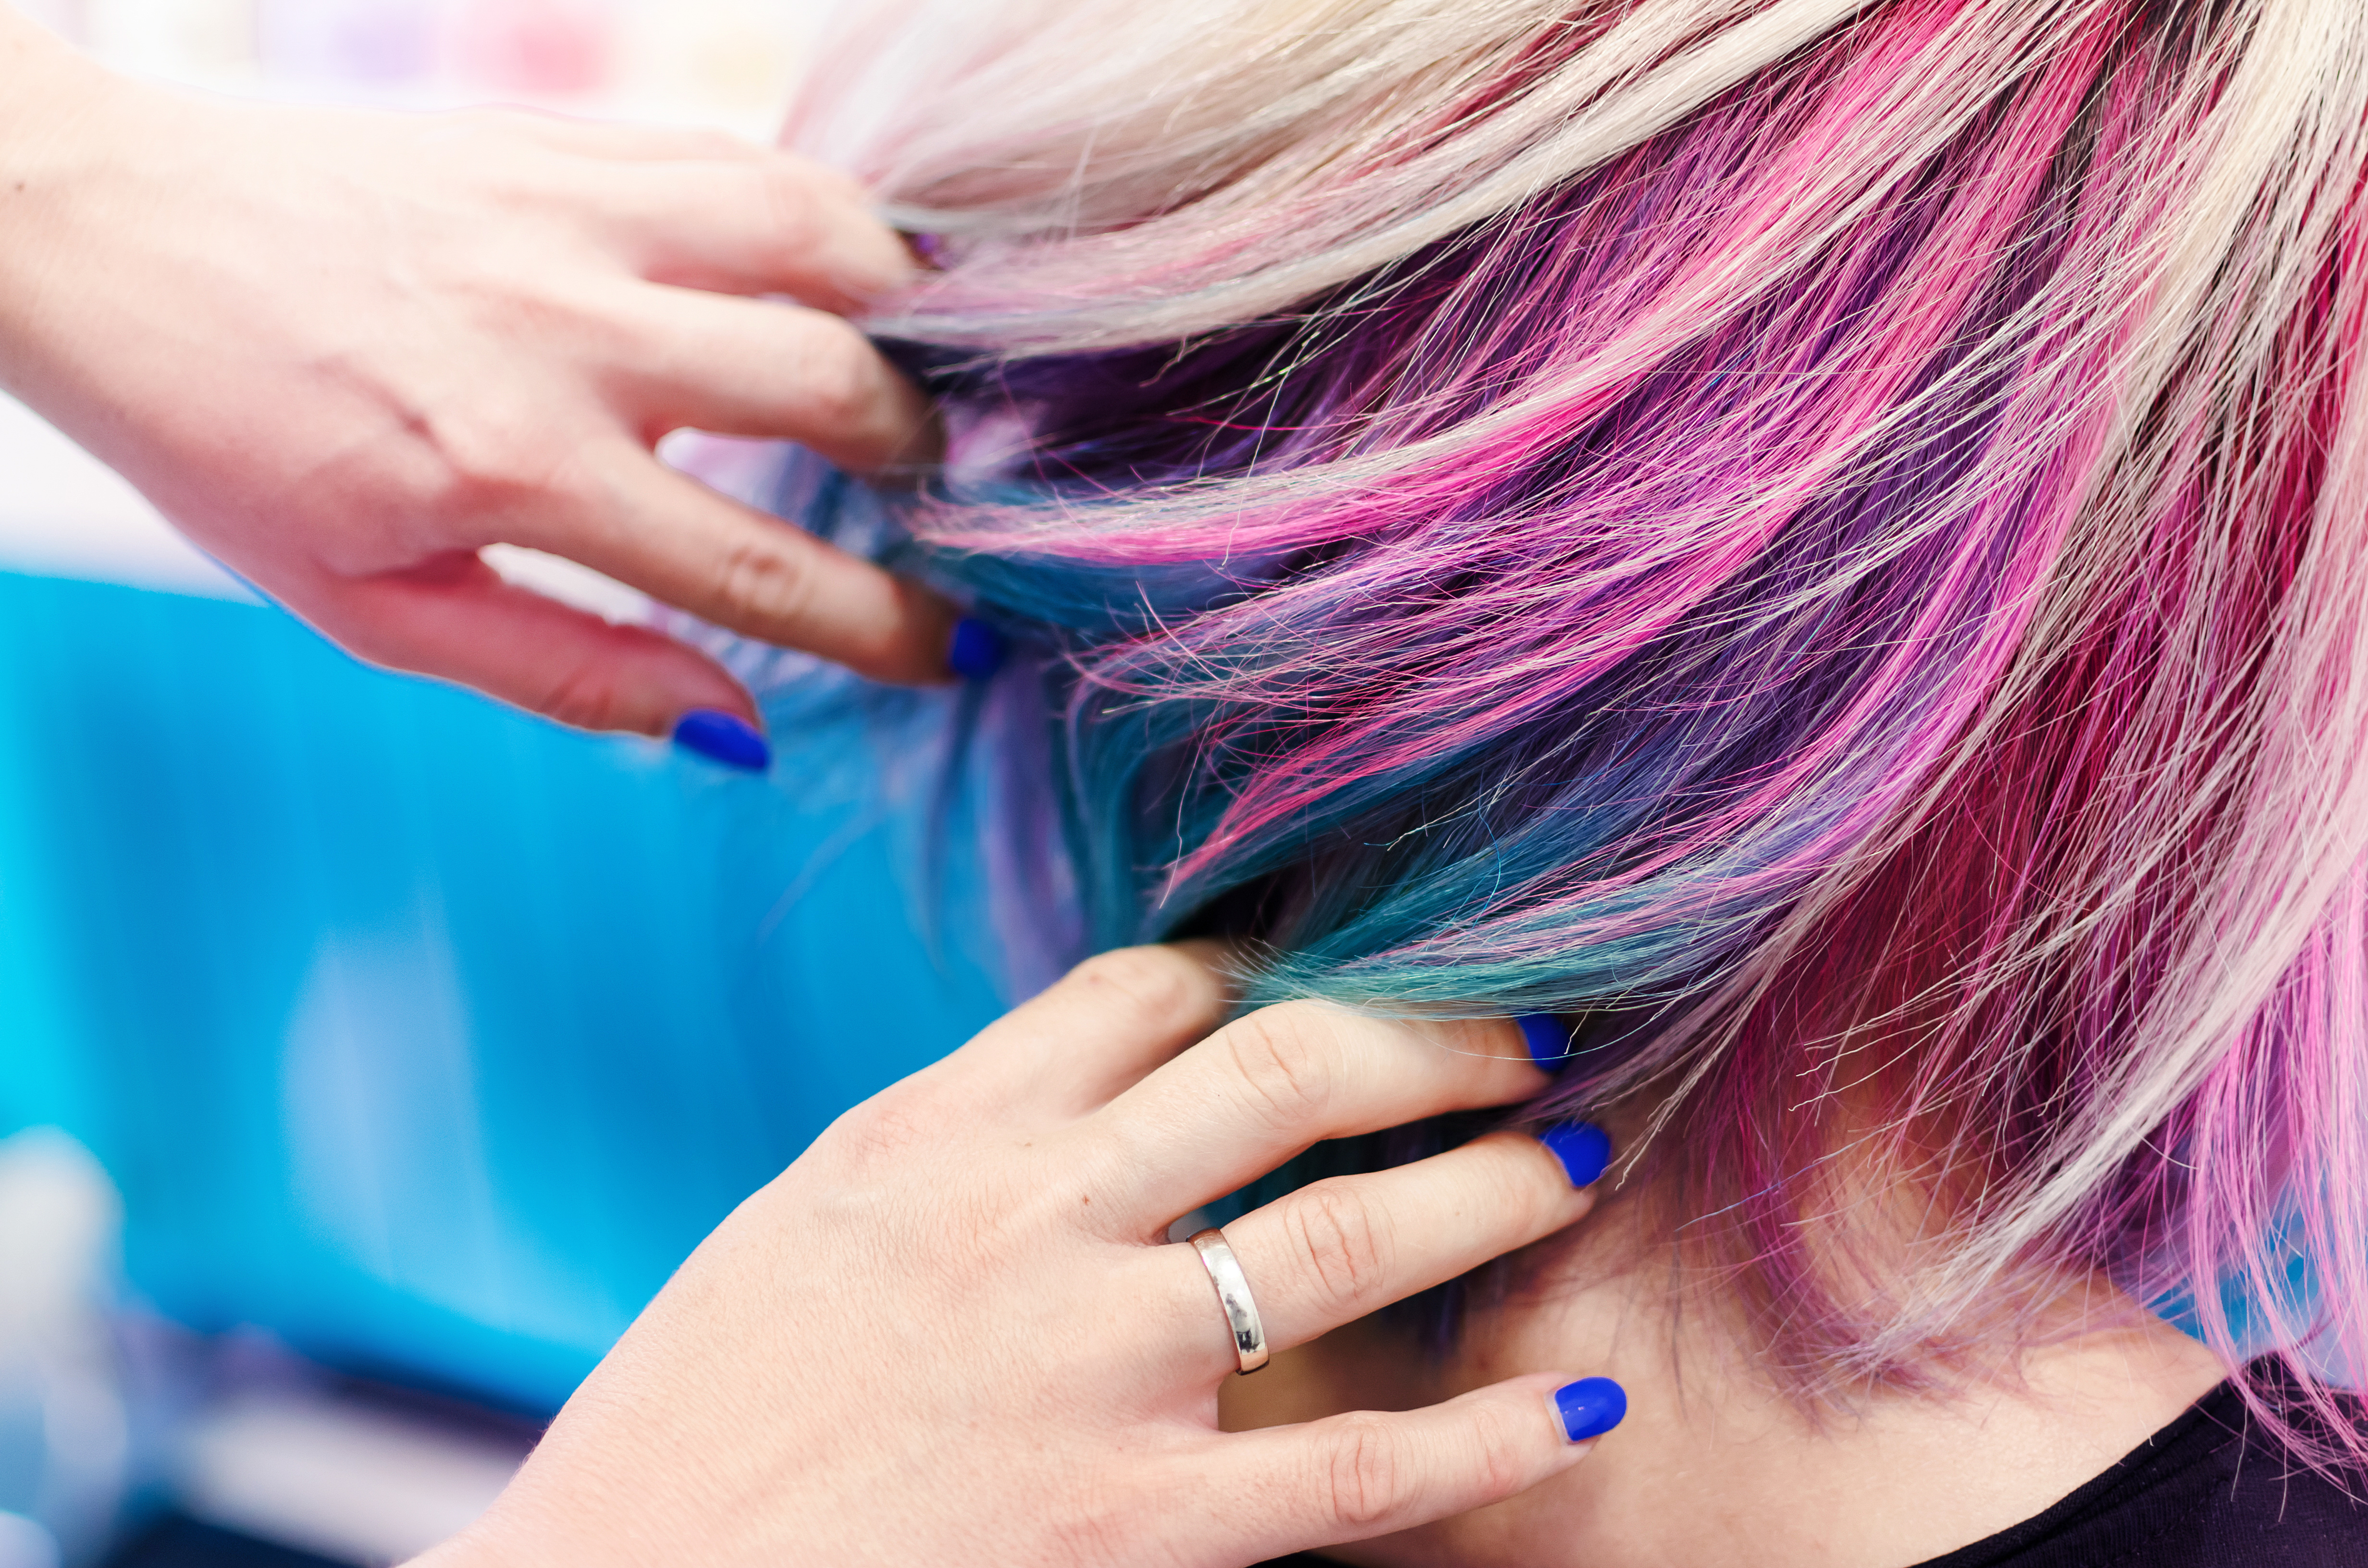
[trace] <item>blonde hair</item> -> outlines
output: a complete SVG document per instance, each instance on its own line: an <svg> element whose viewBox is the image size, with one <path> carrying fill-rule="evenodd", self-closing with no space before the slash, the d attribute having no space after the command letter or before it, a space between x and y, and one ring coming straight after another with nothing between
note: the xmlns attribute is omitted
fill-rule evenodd
<svg viewBox="0 0 2368 1568"><path fill-rule="evenodd" d="M1544 1111L1645 1095L1685 1145L1781 1361L1812 1389L1914 1375L2036 1273L2103 1267L2235 1358L2268 1347L2310 1376L2368 1352L2368 410L2356 381L2368 289L2368 8L2355 0L1652 0L1574 6L1526 0L915 1L867 12L808 84L789 140L863 178L944 265L875 326L934 354L958 421L952 483L905 519L927 557L1035 649L1062 724L1059 812L1098 941L1133 940L1218 913L1271 944L1264 993L1462 1011L1559 1011L1578 1018L1578 1054ZM1910 1282L1840 1301L1804 1249L1839 1226L1818 1188L1843 1095L1879 1096L1874 1153L1914 1176L1941 1129L1955 1216Z"/></svg>

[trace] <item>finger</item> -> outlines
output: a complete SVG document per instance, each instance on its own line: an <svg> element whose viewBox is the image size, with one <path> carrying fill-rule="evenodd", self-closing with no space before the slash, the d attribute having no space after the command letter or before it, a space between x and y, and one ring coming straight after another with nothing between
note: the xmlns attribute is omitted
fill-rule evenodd
<svg viewBox="0 0 2368 1568"><path fill-rule="evenodd" d="M587 210L601 214L600 228L629 263L652 280L739 294L787 294L814 306L843 313L856 312L917 277L917 264L901 236L873 215L861 190L842 176L785 153L756 159L616 164L587 167Z"/></svg>
<svg viewBox="0 0 2368 1568"><path fill-rule="evenodd" d="M1595 1202L1593 1189L1573 1183L1600 1172L1571 1169L1544 1142L1519 1132L1491 1134L1437 1156L1383 1171L1315 1182L1225 1225L1224 1233L1249 1280L1269 1348L1285 1350L1553 1233L1582 1218ZM1206 1335L1209 1359L1219 1373L1235 1364L1231 1339L1212 1322ZM1197 1255L1179 1245L1175 1268L1187 1278L1203 1271ZM1172 1299L1189 1300L1190 1290L1178 1288Z"/></svg>
<svg viewBox="0 0 2368 1568"><path fill-rule="evenodd" d="M754 161L780 154L770 146L714 129L665 126L584 118L543 108L513 106L461 109L450 117L458 123L494 127L523 134L551 150L620 161Z"/></svg>
<svg viewBox="0 0 2368 1568"><path fill-rule="evenodd" d="M1092 1119L1088 1134L1110 1145L1098 1153L1125 1183L1111 1211L1112 1222L1163 1222L1263 1175L1316 1142L1395 1126L1442 1112L1505 1104L1534 1095L1549 1081L1528 1059L1521 1034L1510 1020L1436 1021L1377 1018L1321 1003L1295 1002L1265 1008L1235 1020L1146 1077Z"/></svg>
<svg viewBox="0 0 2368 1568"><path fill-rule="evenodd" d="M765 642L817 654L874 679L916 685L944 681L955 610L936 596L781 521L722 496L626 441L587 454L573 472L567 501L511 520L507 540L570 559L705 619Z"/></svg>
<svg viewBox="0 0 2368 1568"><path fill-rule="evenodd" d="M666 734L682 714L695 709L723 710L758 727L756 707L739 683L703 654L645 628L612 624L504 581L477 557L463 553L415 571L331 583L293 607L330 637L368 662L452 681L568 724L587 729Z"/></svg>
<svg viewBox="0 0 2368 1568"><path fill-rule="evenodd" d="M865 472L907 468L936 460L936 426L927 398L855 328L829 313L780 302L748 301L681 289L639 285L615 298L609 309L628 335L615 369L620 392L647 442L677 428L796 440L839 465Z"/></svg>
<svg viewBox="0 0 2368 1568"><path fill-rule="evenodd" d="M1240 1557L1260 1559L1391 1533L1500 1502L1568 1470L1590 1450L1592 1438L1573 1441L1554 1402L1557 1391L1574 1385L1562 1374L1538 1374L1510 1380L1427 1408L1399 1413L1360 1412L1226 1437L1195 1469L1211 1494L1229 1500L1212 1528L1240 1531ZM1577 1426L1583 1432L1603 1422L1601 1410L1585 1412Z"/></svg>
<svg viewBox="0 0 2368 1568"><path fill-rule="evenodd" d="M969 1064L977 1089L1053 1119L1068 1119L1097 1108L1216 1028L1234 1006L1226 965L1229 949L1215 941L1117 949L1086 960L1053 986L998 1020L949 1059Z"/></svg>

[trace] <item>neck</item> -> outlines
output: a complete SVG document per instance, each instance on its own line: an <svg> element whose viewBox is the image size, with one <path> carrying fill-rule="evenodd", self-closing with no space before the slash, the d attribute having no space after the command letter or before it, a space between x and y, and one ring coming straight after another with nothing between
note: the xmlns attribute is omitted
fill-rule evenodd
<svg viewBox="0 0 2368 1568"><path fill-rule="evenodd" d="M1514 1264L1526 1286L1469 1316L1456 1349L1443 1358L1425 1358L1375 1321L1352 1325L1281 1358L1259 1379L1229 1381L1224 1406L1227 1426L1266 1426L1357 1408L1408 1408L1523 1372L1552 1369L1617 1378L1631 1396L1627 1420L1573 1471L1518 1499L1414 1531L1337 1550L1329 1555L1360 1564L1616 1568L1747 1562L1761 1568L1891 1568L1941 1555L2031 1517L2105 1470L2217 1384L2225 1370L2209 1350L2146 1314L2104 1281L2089 1282L2078 1322L1987 1374L1964 1377L1941 1393L1872 1393L1849 1412L1809 1414L1759 1374L1708 1312L1680 1308L1668 1246L1636 1193L1608 1199L1574 1236L1554 1239Z"/></svg>

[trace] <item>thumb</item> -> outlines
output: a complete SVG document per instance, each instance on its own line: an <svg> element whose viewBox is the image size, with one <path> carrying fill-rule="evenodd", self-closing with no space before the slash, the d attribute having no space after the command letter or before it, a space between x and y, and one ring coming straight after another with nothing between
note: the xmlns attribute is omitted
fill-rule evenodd
<svg viewBox="0 0 2368 1568"><path fill-rule="evenodd" d="M1251 1494L1266 1494L1277 1506L1239 1516L1254 1536L1243 1544L1266 1557L1388 1534L1502 1501L1568 1470L1625 1414L1625 1393L1609 1379L1536 1374L1489 1386L1433 1406L1400 1413L1354 1412L1297 1426L1260 1429L1224 1440L1219 1482Z"/></svg>

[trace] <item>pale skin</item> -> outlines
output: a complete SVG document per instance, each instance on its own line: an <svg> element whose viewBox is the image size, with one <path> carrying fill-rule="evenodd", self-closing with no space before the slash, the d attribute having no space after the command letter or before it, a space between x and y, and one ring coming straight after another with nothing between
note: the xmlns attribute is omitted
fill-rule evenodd
<svg viewBox="0 0 2368 1568"><path fill-rule="evenodd" d="M1616 1167L1588 1223L1513 1258L1516 1284L1501 1303L1474 1312L1452 1355L1433 1361L1370 1320L1277 1359L1272 1374L1227 1386L1224 1418L1232 1428L1320 1418L1340 1408L1420 1406L1542 1361L1597 1368L1629 1389L1630 1416L1588 1466L1495 1506L1325 1554L1355 1563L1473 1568L1904 1568L1975 1542L2034 1516L2101 1472L2210 1391L2225 1374L2211 1351L2145 1312L2101 1278L2080 1282L2060 1306L2061 1336L1941 1398L1886 1396L1816 1423L1756 1369L1746 1337L1698 1298L1680 1302L1668 1265L1670 1228L1642 1187L1619 1188ZM1614 1134L1634 1133L1626 1119L1611 1118Z"/></svg>
<svg viewBox="0 0 2368 1568"><path fill-rule="evenodd" d="M1208 951L1165 949L1101 960L946 1060L853 1111L704 1244L583 1389L493 1513L423 1563L1245 1563L1310 1545L1360 1563L1896 1568L2036 1514L2171 1419L2222 1376L2208 1353L2093 1287L2103 1326L2024 1358L2021 1375L1813 1427L1696 1318L1674 1318L1635 1193L1570 1232L1592 1202L1533 1142L1501 1134L1407 1172L1318 1188L1230 1226L1282 1357L1242 1381L1196 1256L1159 1239L1168 1221L1317 1138L1532 1096L1543 1085L1509 1024L1395 1025L1301 1006L1233 1024ZM939 679L952 610L930 596L662 468L650 449L680 426L800 440L852 467L892 474L931 455L928 410L847 320L908 279L910 256L837 176L731 139L505 114L402 117L213 104L120 81L0 6L0 382L126 474L200 544L364 658L457 681L570 723L658 733L693 707L757 717L737 682L697 652L505 585L475 555L497 540L564 554L723 625L894 681ZM1454 1354L1431 1363L1372 1323L1373 1308L1512 1248L1529 1287L1472 1322ZM1621 1379L1634 1413L1598 1445L1565 1443L1543 1397L1575 1370Z"/></svg>
<svg viewBox="0 0 2368 1568"><path fill-rule="evenodd" d="M933 454L926 403L846 319L909 279L914 262L849 180L799 159L718 134L594 124L520 112L408 116L218 102L133 83L102 70L14 11L0 9L0 384L126 476L189 537L348 650L374 662L460 682L573 725L659 734L695 707L757 718L739 683L702 654L643 629L613 625L502 582L476 553L499 541L560 554L739 632L821 654L882 681L943 680L953 611L938 598L663 467L651 449L677 427L798 440L852 468L892 474Z"/></svg>
<svg viewBox="0 0 2368 1568"><path fill-rule="evenodd" d="M797 440L848 468L894 475L934 454L929 411L848 319L909 279L912 258L842 177L734 140L505 113L410 118L210 102L118 79L0 7L0 383L127 476L199 543L361 657L459 682L573 724L658 733L697 707L757 717L745 691L706 657L641 629L616 627L502 583L476 553L498 541L564 555L723 625L897 682L942 679L952 610L942 602L662 467L652 448L677 427ZM501 1503L437 1563L1236 1562L1402 1528L1499 1499L1581 1460L1547 1398L1568 1377L1539 1368L1422 1412L1337 1418L1286 1434L1225 1435L1216 1415L1233 1346L1199 1255L1163 1239L1169 1222L1317 1139L1532 1096L1543 1084L1508 1023L1414 1027L1299 1006L1235 1021L1209 953L1171 949L1104 958L939 1063L852 1111L707 1241L578 1393ZM1239 1221L1231 1233L1281 1347L1577 1220L1591 1199L1538 1142L1508 1133L1409 1172L1315 1190Z"/></svg>
<svg viewBox="0 0 2368 1568"><path fill-rule="evenodd" d="M1269 1008L1230 1023L1214 950L1197 946L1106 954L937 1064L852 1111L706 1242L582 1388L492 1512L415 1568L541 1568L546 1564L1246 1564L1309 1547L1359 1564L1902 1568L2028 1518L2105 1468L2210 1389L2221 1373L2208 1354L2161 1324L2124 1318L2024 1358L2021 1382L1978 1381L1948 1399L1880 1401L1860 1420L1815 1427L1692 1320L1672 1318L1638 1197L1574 1189L1539 1143L1500 1132L1414 1166L1318 1184L1227 1225L1280 1356L1255 1377L1226 1376L1235 1354L1195 1254L1161 1237L1171 1220L1321 1138L1531 1096L1545 1085L1510 1025L1395 1023L1304 1003ZM1502 1308L1477 1314L1454 1352L1437 1361L1377 1325L1375 1308L1506 1253L1521 1281ZM1544 1398L1577 1369L1617 1378L1630 1392L1628 1419L1590 1445L1564 1442Z"/></svg>
<svg viewBox="0 0 2368 1568"><path fill-rule="evenodd" d="M1319 1544L1383 1535L1485 1506L1563 1474L1621 1435L1570 1443L1547 1400L1573 1373L1537 1364L1421 1409L1339 1415L1272 1431L1222 1432L1218 1392L1236 1360L1209 1277L1190 1246L1163 1239L1170 1223L1315 1142L1444 1111L1519 1102L1544 1086L1509 1022L1413 1025L1303 1002L1235 1018L1211 949L1122 950L1093 960L945 1059L850 1111L704 1243L574 1397L493 1510L416 1567L934 1563L1241 1565ZM1290 1347L1582 1218L1593 1199L1536 1140L1506 1131L1399 1171L1328 1180L1227 1225L1274 1346Z"/></svg>

